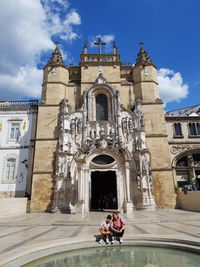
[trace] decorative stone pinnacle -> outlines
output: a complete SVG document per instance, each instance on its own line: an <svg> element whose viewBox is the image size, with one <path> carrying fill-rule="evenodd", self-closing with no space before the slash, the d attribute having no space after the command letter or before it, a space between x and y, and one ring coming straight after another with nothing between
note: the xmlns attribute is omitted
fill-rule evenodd
<svg viewBox="0 0 200 267"><path fill-rule="evenodd" d="M113 41L113 54L118 54L118 49L117 48L116 41Z"/></svg>
<svg viewBox="0 0 200 267"><path fill-rule="evenodd" d="M137 56L136 62L136 66L137 64L141 64L146 65L151 64L153 63L151 59L148 55L148 53L144 48L144 43L142 42L138 43L140 44L140 48L139 52Z"/></svg>
<svg viewBox="0 0 200 267"><path fill-rule="evenodd" d="M84 43L84 48L88 48L88 42L86 40Z"/></svg>
<svg viewBox="0 0 200 267"><path fill-rule="evenodd" d="M57 48L58 46L59 48L59 44L60 44L57 40L55 43Z"/></svg>
<svg viewBox="0 0 200 267"><path fill-rule="evenodd" d="M59 47L59 43L58 41L54 44L56 44L56 47L48 63L48 65L57 66L55 65L65 66L63 61L61 52Z"/></svg>
<svg viewBox="0 0 200 267"><path fill-rule="evenodd" d="M142 42L139 43L141 48L144 46L144 42L140 41Z"/></svg>
<svg viewBox="0 0 200 267"><path fill-rule="evenodd" d="M85 54L89 53L88 52L88 42L86 41L85 40L82 53Z"/></svg>

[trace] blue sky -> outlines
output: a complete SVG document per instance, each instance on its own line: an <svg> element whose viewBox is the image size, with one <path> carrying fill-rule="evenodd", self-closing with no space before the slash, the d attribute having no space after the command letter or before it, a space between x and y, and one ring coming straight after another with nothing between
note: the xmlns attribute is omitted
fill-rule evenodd
<svg viewBox="0 0 200 267"><path fill-rule="evenodd" d="M143 40L145 47L153 61L158 67L158 73L161 95L166 104L165 110L169 110L199 104L200 100L200 68L199 64L200 18L200 1L196 0L126 0L122 1L116 0L99 1L89 0L85 1L77 0L18 0L17 9L15 0L1 0L0 21L2 25L7 25L6 30L0 26L0 33L3 41L0 45L0 90L2 99L10 99L35 98L40 97L42 73L40 67L45 64L54 48L53 42L59 39L66 64L73 63L78 64L84 40L92 42L99 35L108 43L108 47L115 38L123 62L130 62L134 63L139 49L138 43ZM90 52L97 52L97 47L90 47Z"/></svg>

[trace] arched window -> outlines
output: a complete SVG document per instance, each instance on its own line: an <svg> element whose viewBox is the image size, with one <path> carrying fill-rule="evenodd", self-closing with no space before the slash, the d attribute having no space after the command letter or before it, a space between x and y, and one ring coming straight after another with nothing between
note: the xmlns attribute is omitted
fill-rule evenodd
<svg viewBox="0 0 200 267"><path fill-rule="evenodd" d="M192 186L192 189L195 190L200 190L200 172L199 168L200 160L200 153L195 153L194 155L191 151L190 153L179 159L176 163L176 173L175 182L176 186L180 188L186 185L188 185Z"/></svg>
<svg viewBox="0 0 200 267"><path fill-rule="evenodd" d="M181 124L179 123L174 123L174 136L177 137L182 137L182 133Z"/></svg>
<svg viewBox="0 0 200 267"><path fill-rule="evenodd" d="M182 166L180 167L184 166L188 166L187 156L183 157L177 161L176 167L177 166Z"/></svg>
<svg viewBox="0 0 200 267"><path fill-rule="evenodd" d="M98 94L96 97L96 120L99 121L105 120L106 122L108 119L108 104L106 95L102 94Z"/></svg>
<svg viewBox="0 0 200 267"><path fill-rule="evenodd" d="M191 136L196 135L197 135L197 131L195 123L189 123L189 128L190 134Z"/></svg>
<svg viewBox="0 0 200 267"><path fill-rule="evenodd" d="M102 155L97 156L91 161L94 163L100 165L105 165L113 163L115 160L114 158L108 155L104 154Z"/></svg>
<svg viewBox="0 0 200 267"><path fill-rule="evenodd" d="M6 174L5 179L7 180L11 180L15 179L15 173L16 163L16 159L12 158L8 158L10 159L7 159L6 164Z"/></svg>
<svg viewBox="0 0 200 267"><path fill-rule="evenodd" d="M196 124L197 128L197 134L200 135L200 123L198 123Z"/></svg>

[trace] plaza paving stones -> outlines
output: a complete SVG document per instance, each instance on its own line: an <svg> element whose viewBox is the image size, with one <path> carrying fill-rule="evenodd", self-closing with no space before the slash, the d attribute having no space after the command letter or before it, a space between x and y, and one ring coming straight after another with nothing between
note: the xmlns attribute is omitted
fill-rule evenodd
<svg viewBox="0 0 200 267"><path fill-rule="evenodd" d="M57 214L42 213L38 214L32 213L13 217L1 218L0 221L0 265L12 258L18 255L20 251L31 251L31 248L37 249L54 246L60 242L66 244L71 242L75 243L82 242L85 240L93 242L96 240L95 236L99 234L98 229L100 222L110 213L98 212L90 212L89 214L83 215ZM135 211L133 215L120 214L127 224L127 228L125 232L124 241L129 240L157 240L161 239L172 240L185 243L189 242L198 247L200 246L200 213L180 210L158 210L154 211Z"/></svg>

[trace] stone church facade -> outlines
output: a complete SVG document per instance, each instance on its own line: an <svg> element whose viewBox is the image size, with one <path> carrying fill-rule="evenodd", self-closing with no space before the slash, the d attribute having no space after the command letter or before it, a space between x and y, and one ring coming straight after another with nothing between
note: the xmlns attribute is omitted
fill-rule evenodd
<svg viewBox="0 0 200 267"><path fill-rule="evenodd" d="M163 109L163 105L158 93L158 85L156 77L156 67L148 55L142 43L134 65L122 63L115 42L113 44L113 54L101 54L102 43L100 38L97 43L99 47L98 54L88 54L88 44L85 42L78 66L65 67L58 44L44 70L42 90L42 100L38 108L38 116L32 184L31 212L87 213L92 210L114 209L127 213L131 213L136 209L171 208L175 206L175 200L173 176L171 163L166 124Z"/></svg>

